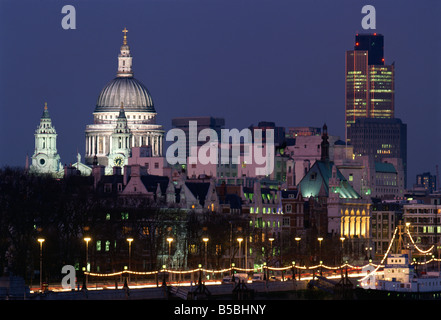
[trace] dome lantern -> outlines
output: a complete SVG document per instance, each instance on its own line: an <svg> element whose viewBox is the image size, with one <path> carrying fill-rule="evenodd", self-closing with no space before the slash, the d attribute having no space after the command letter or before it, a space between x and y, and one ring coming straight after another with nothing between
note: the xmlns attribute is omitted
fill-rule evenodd
<svg viewBox="0 0 441 320"><path fill-rule="evenodd" d="M123 103L126 112L149 112L156 113L151 95L145 86L139 81L133 77L132 62L132 58L129 47L127 43L127 34L128 30L124 27L123 31L124 35L123 41L118 58L118 69L117 76L103 88L98 98L95 110L94 112L119 112L120 104Z"/></svg>

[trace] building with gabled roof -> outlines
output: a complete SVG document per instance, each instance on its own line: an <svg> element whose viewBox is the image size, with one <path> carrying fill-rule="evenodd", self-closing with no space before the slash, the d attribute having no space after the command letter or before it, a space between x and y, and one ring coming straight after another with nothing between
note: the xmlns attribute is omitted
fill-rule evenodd
<svg viewBox="0 0 441 320"><path fill-rule="evenodd" d="M301 193L304 198L308 198L313 201L309 214L311 215L310 219L316 227L319 236L330 235L336 237L343 237L354 240L358 239L357 243L367 241L370 237L370 198L361 196L351 185L333 162L329 160L329 154L327 154L327 131L325 126L322 136L322 152L321 159L316 161L301 181L298 186Z"/></svg>

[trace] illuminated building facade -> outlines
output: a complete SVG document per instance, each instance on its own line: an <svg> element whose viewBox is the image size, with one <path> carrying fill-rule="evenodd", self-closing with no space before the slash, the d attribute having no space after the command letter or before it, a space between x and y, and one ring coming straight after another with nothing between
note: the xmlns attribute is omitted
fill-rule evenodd
<svg viewBox="0 0 441 320"><path fill-rule="evenodd" d="M30 167L30 172L37 173L44 173L51 174L55 176L62 176L64 172L63 167L60 161L60 157L57 151L57 134L48 111L47 103L45 103L44 110L40 120L40 123L35 132L35 149L32 158L32 163Z"/></svg>
<svg viewBox="0 0 441 320"><path fill-rule="evenodd" d="M382 202L380 203L375 203L372 205L371 216L372 214L371 222L372 244L374 248L374 253L379 256L383 256L387 251L394 233L396 226L398 226L400 219L402 219L403 211L403 206L399 203L394 203Z"/></svg>
<svg viewBox="0 0 441 320"><path fill-rule="evenodd" d="M354 244L363 245L370 237L370 201L368 197L364 197L357 192L355 190L333 162L329 160L329 146L326 127L324 127L322 136L321 159L317 160L300 182L298 186L303 198L308 198L318 203L319 207L326 208L326 211L321 213L321 217L315 218L319 223L318 227L319 233L325 233L337 236L343 236L351 240Z"/></svg>
<svg viewBox="0 0 441 320"><path fill-rule="evenodd" d="M403 206L403 217L404 223L409 223L410 232L419 243L427 247L427 248L434 244L440 244L441 226L441 217L440 219L441 212L440 199L433 198L429 203L417 203L407 204Z"/></svg>
<svg viewBox="0 0 441 320"><path fill-rule="evenodd" d="M151 95L145 86L135 78L132 63L132 57L127 40L127 30L123 29L124 36L118 59L118 68L116 77L103 88L98 98L93 114L94 122L86 126L85 134L86 142L85 164L90 166L98 164L106 166L106 174L112 174L114 167L122 167L128 164L131 147L150 146L154 157L162 156L164 136L164 131L161 125L156 124L156 110Z"/></svg>
<svg viewBox="0 0 441 320"><path fill-rule="evenodd" d="M394 75L395 71L394 64L390 65L385 65L383 45L383 36L375 33L371 35L357 35L354 50L346 51L345 78L345 111L346 141L351 142L352 136L350 130L351 126L360 118L394 118Z"/></svg>

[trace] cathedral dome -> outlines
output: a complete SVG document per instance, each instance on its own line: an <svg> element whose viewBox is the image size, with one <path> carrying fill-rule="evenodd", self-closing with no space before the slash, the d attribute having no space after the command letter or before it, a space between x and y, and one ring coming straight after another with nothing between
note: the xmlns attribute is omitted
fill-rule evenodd
<svg viewBox="0 0 441 320"><path fill-rule="evenodd" d="M95 112L119 112L122 103L126 112L149 112L156 113L152 98L146 87L139 81L132 77L120 77L118 76L107 84L103 89L100 94L97 101Z"/></svg>

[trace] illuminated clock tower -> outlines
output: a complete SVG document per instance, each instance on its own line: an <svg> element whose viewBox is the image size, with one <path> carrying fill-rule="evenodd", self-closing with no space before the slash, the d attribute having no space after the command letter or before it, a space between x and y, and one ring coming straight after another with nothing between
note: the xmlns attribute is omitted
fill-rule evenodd
<svg viewBox="0 0 441 320"><path fill-rule="evenodd" d="M111 136L112 146L112 151L109 155L108 171L114 166L122 167L128 164L128 158L130 155L132 135L131 131L128 126L127 119L125 113L123 104L121 103L120 111L116 123L116 127L115 127Z"/></svg>
<svg viewBox="0 0 441 320"><path fill-rule="evenodd" d="M37 173L47 173L55 175L63 175L63 167L60 161L60 157L57 151L56 143L57 137L56 129L52 126L52 122L48 110L47 103L45 103L44 111L40 120L40 123L35 132L35 150L32 159L32 163L30 167L30 172Z"/></svg>

